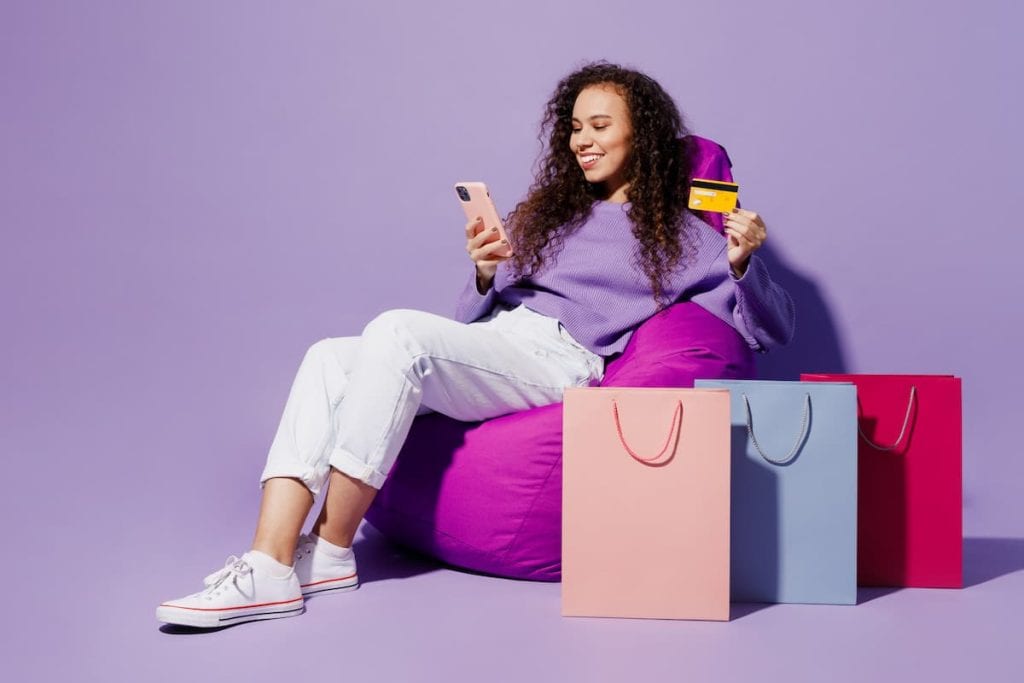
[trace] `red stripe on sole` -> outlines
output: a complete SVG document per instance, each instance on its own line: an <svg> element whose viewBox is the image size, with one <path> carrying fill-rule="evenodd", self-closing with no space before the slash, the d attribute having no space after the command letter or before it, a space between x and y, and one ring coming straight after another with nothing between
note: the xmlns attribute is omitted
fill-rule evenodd
<svg viewBox="0 0 1024 683"><path fill-rule="evenodd" d="M323 580L306 584L302 584L300 588L305 588L320 585L326 583L348 580L357 577L356 573L348 576L344 577Z"/></svg>
<svg viewBox="0 0 1024 683"><path fill-rule="evenodd" d="M162 603L159 607L168 607L176 609L207 612L218 611L226 611L271 606L290 604L303 601L302 597L292 600L254 604L220 608L209 608L187 607L166 603Z"/></svg>

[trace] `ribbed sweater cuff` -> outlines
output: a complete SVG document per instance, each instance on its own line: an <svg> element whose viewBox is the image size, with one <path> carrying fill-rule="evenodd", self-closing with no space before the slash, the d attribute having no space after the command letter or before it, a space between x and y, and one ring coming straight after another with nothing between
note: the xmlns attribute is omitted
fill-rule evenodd
<svg viewBox="0 0 1024 683"><path fill-rule="evenodd" d="M745 273L737 279L730 268L730 275L736 283L738 288L744 295L753 297L757 300L763 301L773 285L766 266L762 260L756 255L751 255Z"/></svg>
<svg viewBox="0 0 1024 683"><path fill-rule="evenodd" d="M474 268L460 296L456 306L455 319L460 322L469 323L481 318L493 308L495 301L495 288L493 284L485 295L479 294L476 283L476 269Z"/></svg>
<svg viewBox="0 0 1024 683"><path fill-rule="evenodd" d="M758 256L752 255L746 271L741 278L734 278L737 290L737 304L751 334L766 347L788 344L796 330L792 300L786 292L777 287L771 278L766 265Z"/></svg>

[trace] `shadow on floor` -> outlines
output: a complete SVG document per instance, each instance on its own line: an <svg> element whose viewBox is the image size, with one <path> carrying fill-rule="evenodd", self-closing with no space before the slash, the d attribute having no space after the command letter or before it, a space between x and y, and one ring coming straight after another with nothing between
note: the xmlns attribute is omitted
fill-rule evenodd
<svg viewBox="0 0 1024 683"><path fill-rule="evenodd" d="M857 600L856 605L861 605L905 589L902 587L878 587L874 586L868 587L864 587L858 586L857 591Z"/></svg>
<svg viewBox="0 0 1024 683"><path fill-rule="evenodd" d="M964 588L976 586L1012 573L1024 570L1024 538L990 538L972 537L964 539L963 550L963 572Z"/></svg>
<svg viewBox="0 0 1024 683"><path fill-rule="evenodd" d="M735 621L742 618L759 611L775 606L776 603L759 603L735 602L730 604L730 616L729 621Z"/></svg>
<svg viewBox="0 0 1024 683"><path fill-rule="evenodd" d="M236 626L236 624L228 625L212 628L204 628L194 627L172 624L163 624L157 628L161 633L176 635L194 635L214 633Z"/></svg>
<svg viewBox="0 0 1024 683"><path fill-rule="evenodd" d="M444 566L426 557L391 544L384 536L368 525L364 524L354 545L359 559L360 583L407 578L440 569ZM1024 571L1024 538L994 538L973 537L963 539L963 568L964 588L970 588L1019 571ZM857 596L857 604L861 605L904 589L896 587L860 587ZM734 621L774 605L770 603L732 603L729 621ZM203 629L165 624L158 629L164 633L182 635L213 633L230 627Z"/></svg>
<svg viewBox="0 0 1024 683"><path fill-rule="evenodd" d="M963 539L963 588L967 589L1016 572L1024 570L1024 538L993 538L971 537ZM904 589L899 587L860 587L858 591L858 605L865 603Z"/></svg>
<svg viewBox="0 0 1024 683"><path fill-rule="evenodd" d="M353 546L357 557L359 578L361 584L387 580L408 578L440 569L444 566L433 559L392 543L369 524L363 523Z"/></svg>
<svg viewBox="0 0 1024 683"><path fill-rule="evenodd" d="M360 584L386 580L407 578L439 569L442 565L426 557L391 544L386 538L368 524L363 524L353 545L358 561L358 569ZM235 625L229 625L213 628L200 628L169 624L163 624L158 628L162 633L178 635L190 635L215 633ZM307 596L307 601L318 599L317 595Z"/></svg>

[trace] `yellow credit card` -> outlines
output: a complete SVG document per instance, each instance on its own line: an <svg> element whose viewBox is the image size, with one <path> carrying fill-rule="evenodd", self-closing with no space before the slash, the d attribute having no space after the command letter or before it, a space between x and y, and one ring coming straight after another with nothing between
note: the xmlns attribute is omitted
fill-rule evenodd
<svg viewBox="0 0 1024 683"><path fill-rule="evenodd" d="M691 180L688 205L690 209L714 212L728 213L735 209L738 198L738 184L729 182L695 178Z"/></svg>

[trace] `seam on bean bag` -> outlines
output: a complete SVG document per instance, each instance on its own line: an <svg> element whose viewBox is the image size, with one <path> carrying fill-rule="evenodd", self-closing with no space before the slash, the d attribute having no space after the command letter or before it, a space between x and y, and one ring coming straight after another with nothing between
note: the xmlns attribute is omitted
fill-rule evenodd
<svg viewBox="0 0 1024 683"><path fill-rule="evenodd" d="M511 541L498 560L503 562L508 554L515 545L518 540L523 527L532 513L540 494L544 491L551 476L556 466L561 464L561 457L559 457L552 465L535 493L530 505Z"/></svg>

